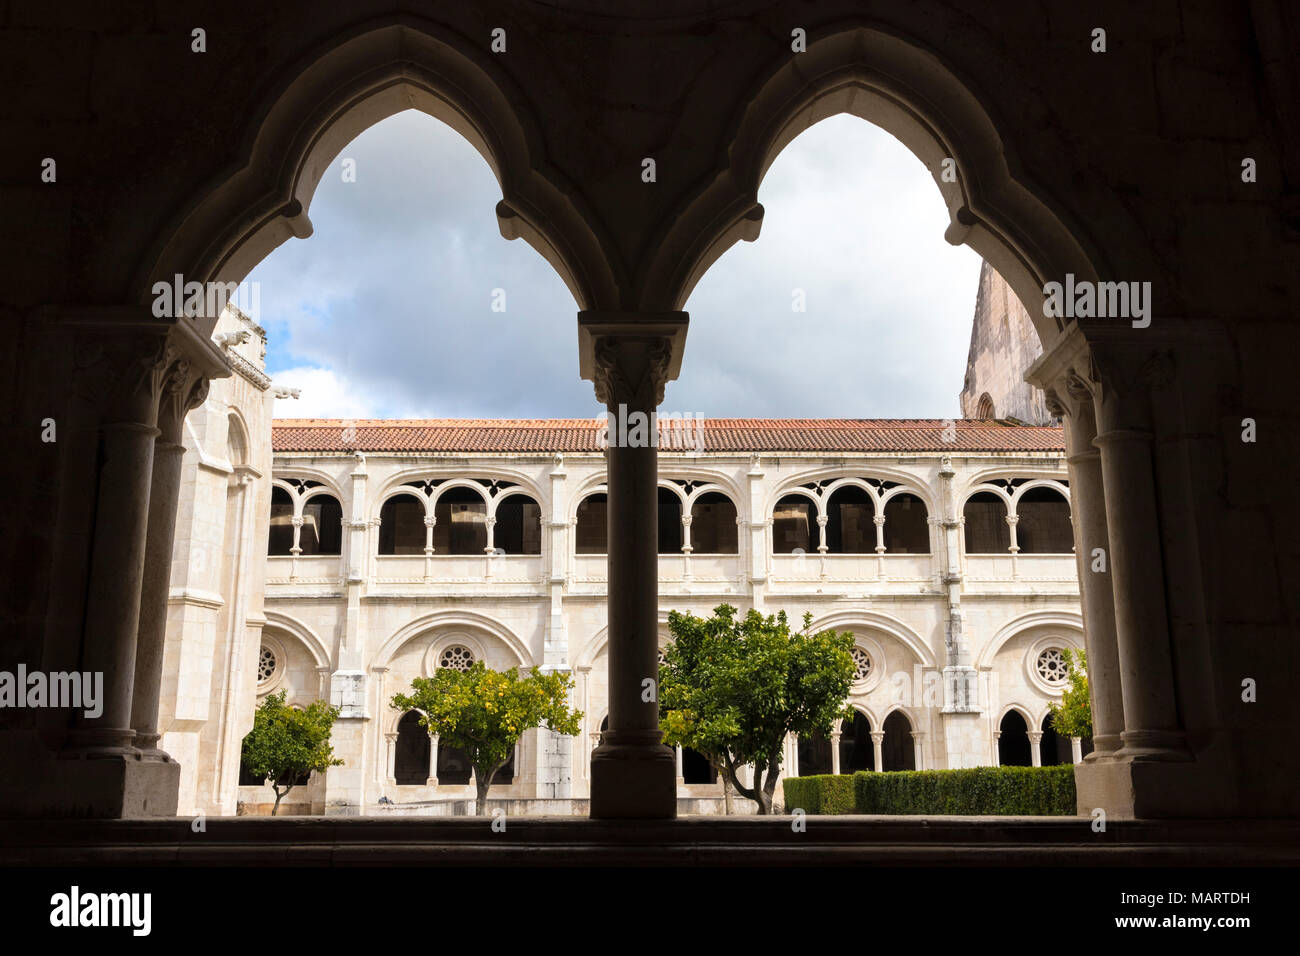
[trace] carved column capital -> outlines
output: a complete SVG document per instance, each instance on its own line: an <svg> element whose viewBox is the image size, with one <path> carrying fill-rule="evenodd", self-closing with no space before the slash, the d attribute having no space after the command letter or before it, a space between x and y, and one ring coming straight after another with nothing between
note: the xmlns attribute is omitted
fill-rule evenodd
<svg viewBox="0 0 1300 956"><path fill-rule="evenodd" d="M619 313L587 311L579 314L580 371L583 378L593 381L598 400L609 406L625 405L634 410L651 410L662 402L666 383L676 378L679 373L688 319L686 312L650 313Z"/></svg>

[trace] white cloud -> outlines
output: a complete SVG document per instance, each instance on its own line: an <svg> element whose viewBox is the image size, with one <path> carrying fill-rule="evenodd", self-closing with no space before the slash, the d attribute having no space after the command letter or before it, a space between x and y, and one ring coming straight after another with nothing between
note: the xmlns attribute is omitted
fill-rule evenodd
<svg viewBox="0 0 1300 956"><path fill-rule="evenodd" d="M382 407L376 390L357 383L328 368L296 367L275 373L273 380L276 386L301 388L300 398L294 399L275 398L273 414L278 418L365 418L384 417L380 412Z"/></svg>
<svg viewBox="0 0 1300 956"><path fill-rule="evenodd" d="M303 400L277 403L277 415L349 417L589 417L600 413L591 384L578 378L574 301L556 274L529 245L500 238L493 211L501 190L483 159L455 131L410 110L374 126L342 151L358 164L355 184L327 172L312 203L313 237L284 244L252 273L261 286L261 318L269 333L269 369L279 384L303 384ZM971 249L946 244L947 210L926 168L899 141L863 121L847 116L827 119L796 138L774 162L758 194L767 211L758 242L737 244L711 267L689 299L691 323L680 379L667 388L665 408L710 416L942 417L957 415L980 260ZM491 312L492 289L506 289L508 312ZM791 312L793 288L806 291L807 312Z"/></svg>

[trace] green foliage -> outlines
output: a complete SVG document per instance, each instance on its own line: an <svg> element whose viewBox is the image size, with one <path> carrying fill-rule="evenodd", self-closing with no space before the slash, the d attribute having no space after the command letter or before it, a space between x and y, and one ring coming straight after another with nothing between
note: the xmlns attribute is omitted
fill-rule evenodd
<svg viewBox="0 0 1300 956"><path fill-rule="evenodd" d="M1092 720L1088 679L1086 671L1086 651L1080 650L1076 654L1067 648L1062 651L1067 667L1068 685L1063 694L1060 704L1050 703L1049 709L1052 728L1060 735L1066 737L1090 737L1092 733Z"/></svg>
<svg viewBox="0 0 1300 956"><path fill-rule="evenodd" d="M267 697L255 712L253 728L242 743L242 761L260 779L269 780L276 795L272 815L276 813L281 800L303 776L343 764L343 760L334 758L330 740L332 726L340 711L323 700L317 700L301 711L286 706L287 692L283 690Z"/></svg>
<svg viewBox="0 0 1300 956"><path fill-rule="evenodd" d="M1076 815L1076 796L1073 765L1045 767L984 767L955 770L879 772L860 771L851 775L788 778L784 782L787 808L800 807L809 813L914 814L943 815ZM843 795L844 780L852 780L853 798L849 802Z"/></svg>
<svg viewBox="0 0 1300 956"><path fill-rule="evenodd" d="M828 631L810 634L811 615L806 613L802 630L792 632L785 613L765 617L755 610L738 619L735 607L720 605L708 619L671 611L668 624L673 637L660 672L661 727L666 744L687 746L702 753L724 772L739 792L758 803L760 812L768 813L788 734L830 733L834 721L852 714L845 702L854 673L851 634ZM754 786L742 786L736 776L736 768L748 764L755 766Z"/></svg>
<svg viewBox="0 0 1300 956"><path fill-rule="evenodd" d="M420 712L420 724L439 738L440 744L463 749L474 768L479 789L478 812L482 814L488 788L497 771L508 761L524 731L543 726L559 733L575 736L580 732L582 713L567 708L567 695L574 682L566 672L543 674L535 666L528 677L520 678L516 667L500 673L488 668L478 660L466 671L439 667L432 678L414 678L411 694L396 694L390 705L403 712L413 710Z"/></svg>
<svg viewBox="0 0 1300 956"><path fill-rule="evenodd" d="M783 780L786 813L800 809L809 814L849 814L857 812L855 806L856 799L853 776L843 774L788 778Z"/></svg>

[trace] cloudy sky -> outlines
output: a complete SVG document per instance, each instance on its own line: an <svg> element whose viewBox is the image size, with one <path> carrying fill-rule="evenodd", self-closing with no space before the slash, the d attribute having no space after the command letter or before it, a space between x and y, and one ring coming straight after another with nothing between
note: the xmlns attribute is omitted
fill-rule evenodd
<svg viewBox="0 0 1300 956"><path fill-rule="evenodd" d="M346 148L319 186L310 210L315 235L282 245L247 278L258 283L259 319L268 331L268 368L277 385L302 387L301 399L276 401L277 417L593 417L604 412L577 371L576 304L550 266L526 242L501 239L493 212L501 191L485 162L469 144L436 120L410 110L374 126ZM717 417L942 418L956 416L978 280L979 256L942 240L948 219L937 188L920 162L890 135L854 117L826 119L795 140L772 165L759 194L767 212L759 241L734 245L705 275L686 304L691 320L681 378L668 386L663 410ZM356 162L356 182L343 182L340 165L346 157ZM493 289L506 290L506 312L491 311ZM791 309L795 289L804 290L806 312Z"/></svg>

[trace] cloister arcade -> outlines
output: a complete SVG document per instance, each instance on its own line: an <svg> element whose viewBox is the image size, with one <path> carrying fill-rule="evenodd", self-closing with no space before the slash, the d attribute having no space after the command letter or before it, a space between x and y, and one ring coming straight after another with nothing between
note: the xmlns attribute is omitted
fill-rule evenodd
<svg viewBox="0 0 1300 956"><path fill-rule="evenodd" d="M521 21L515 4L489 3L413 11L372 3L365 14L293 3L282 14L299 27L253 43L236 16L222 82L168 53L174 69L139 71L135 54L68 64L80 83L135 115L83 110L50 127L63 101L40 83L14 92L11 131L59 155L84 155L82 179L32 200L32 230L9 258L1 314L11 340L28 343L11 391L13 442L34 465L15 481L6 614L15 657L105 674L105 711L95 723L61 712L19 716L5 724L9 814L119 816L175 813L179 770L155 741L181 443L186 414L236 362L212 336L217 316L157 315L151 307L156 282L237 283L280 242L311 234L311 195L340 149L363 129L403 108L423 109L459 131L481 152L501 183L500 232L533 244L568 285L578 309L578 371L608 407L651 413L682 369L691 288L730 245L759 238L763 173L798 132L828 115L847 111L892 132L929 168L952 216L946 238L979 251L1028 304L1045 352L1028 374L1066 424L1069 500L1092 685L1096 749L1077 771L1079 806L1130 817L1296 816L1296 795L1295 708L1242 695L1243 682L1295 676L1294 562L1283 556L1296 419L1288 398L1296 300L1294 191L1300 172L1294 116L1294 31L1272 2L1184 18L1143 17L1142 51L1177 42L1202 52L1131 71L1120 54L1092 60L1077 17L932 0L865 15L855 3L733 3L716 15L683 3L634 3L612 18L583 2ZM609 727L590 761L593 817L671 817L676 769L639 687L655 667L661 484L657 449L611 447L606 456L607 582ZM1080 282L1152 280L1158 309L1149 329L1110 319L1068 319L1037 308L1047 283L1069 276ZM855 484L831 493L804 550L890 549L888 501ZM1002 489L1008 529L1010 558L1065 543L1046 489ZM303 559L329 542L325 498L280 487L276 540ZM446 548L485 546L477 503L447 498ZM573 37L636 34L618 57L571 55ZM946 686L960 709L970 663L955 639ZM334 684L352 686L356 648L339 638ZM491 54L486 22L506 23L511 53ZM38 443L34 424L53 414L60 424L58 445ZM1245 150L1271 175L1245 186L1239 171ZM931 537L956 520L928 504ZM651 155L661 173L651 189L638 174ZM233 623L239 642L262 626L248 616ZM990 498L977 499L982 522L998 530ZM158 35L128 37L150 60ZM1263 425L1259 442L1242 440L1243 419ZM763 590L769 575L752 562L746 579ZM788 42L793 24L808 38L797 51Z"/></svg>

